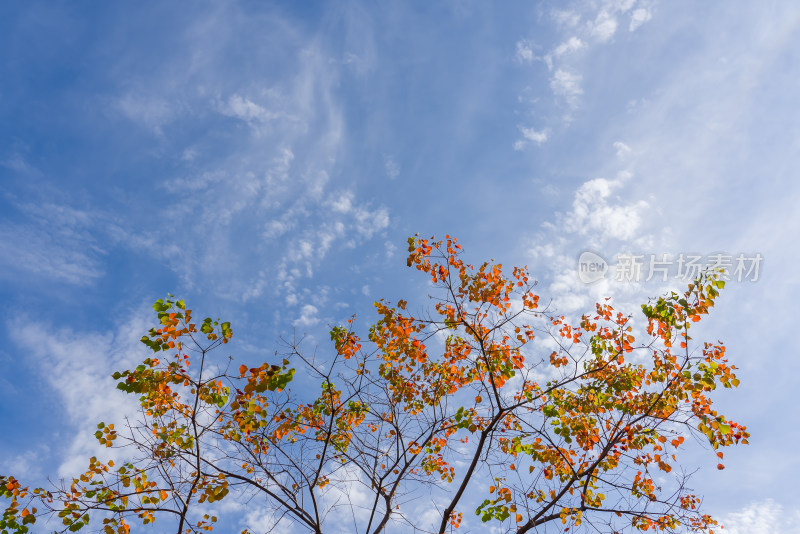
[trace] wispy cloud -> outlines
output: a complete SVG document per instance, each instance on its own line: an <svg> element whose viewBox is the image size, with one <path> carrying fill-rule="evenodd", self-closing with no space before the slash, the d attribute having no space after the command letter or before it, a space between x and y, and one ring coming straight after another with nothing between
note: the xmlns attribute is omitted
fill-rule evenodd
<svg viewBox="0 0 800 534"><path fill-rule="evenodd" d="M139 92L129 92L119 97L116 101L116 108L129 120L151 130L154 134L159 136L163 135L163 127L175 119L178 114L180 105L176 102L172 102L158 94Z"/></svg>
<svg viewBox="0 0 800 534"><path fill-rule="evenodd" d="M26 159L22 152L16 149L9 157L0 161L0 166L1 166L16 172L32 175L41 175L41 172L30 164Z"/></svg>
<svg viewBox="0 0 800 534"><path fill-rule="evenodd" d="M391 156L384 156L384 165L386 174L389 178L393 180L400 175L401 169L399 163Z"/></svg>
<svg viewBox="0 0 800 534"><path fill-rule="evenodd" d="M526 39L522 39L516 43L516 59L521 62L526 63L532 62L535 58L533 46L532 42Z"/></svg>
<svg viewBox="0 0 800 534"><path fill-rule="evenodd" d="M127 89L119 98L128 117L163 133L162 141L169 144L171 129L193 128L189 144L180 148L179 164L169 179L157 185L157 194L172 207L160 214L158 226L138 219L116 227L117 241L167 261L188 288L209 288L220 297L248 301L269 294L291 304L299 301L294 294L314 274L338 241L344 251L380 234L389 225L389 210L362 197L358 190L340 183L340 156L345 147L345 118L337 91L344 67L366 74L374 57L371 40L354 33L341 57L333 58L319 37L304 35L277 14L270 18L270 28L246 32L252 23L236 10L201 12L189 28L214 28L221 38L209 39L207 33L190 31L183 36L185 48L167 53L161 60L164 65L176 65L135 83L163 89L134 99ZM266 68L231 70L225 55L241 48L251 51L244 61L276 62L280 75ZM399 175L400 166L388 156L384 168L390 179ZM188 53L198 58L189 72L179 68ZM275 54L273 39L283 43L285 54ZM348 12L347 18L364 22L366 15ZM186 79L172 79L172 72L177 72ZM166 228L180 228L181 232L161 231ZM303 320L302 310L296 309L298 320ZM179 112L173 109L173 102L180 102ZM224 139L224 149L214 146ZM200 86L194 93L186 88Z"/></svg>
<svg viewBox="0 0 800 534"><path fill-rule="evenodd" d="M51 457L54 451L50 447L45 444L38 444L36 447L17 454L0 458L0 472L7 473L13 473L18 479L28 481L42 480L46 475L42 472L42 457Z"/></svg>
<svg viewBox="0 0 800 534"><path fill-rule="evenodd" d="M226 102L220 105L219 111L225 115L237 118L249 123L262 123L278 118L279 114L269 110L238 94L235 94L230 96Z"/></svg>
<svg viewBox="0 0 800 534"><path fill-rule="evenodd" d="M576 73L561 69L558 69L553 75L550 81L550 86L554 94L564 99L569 105L573 107L577 105L579 96L583 94L583 90L581 87L582 76Z"/></svg>
<svg viewBox="0 0 800 534"><path fill-rule="evenodd" d="M750 503L739 511L731 513L722 518L726 533L735 534L771 534L779 532L783 534L800 534L800 508L795 508L788 510L770 498L762 501Z"/></svg>
<svg viewBox="0 0 800 534"><path fill-rule="evenodd" d="M548 134L546 130L538 131L532 128L527 128L520 125L519 129L523 136L523 139L517 140L514 144L514 150L522 150L530 143L541 145L548 140Z"/></svg>
<svg viewBox="0 0 800 534"><path fill-rule="evenodd" d="M550 88L554 96L564 102L571 111L578 106L583 92L582 83L584 76L586 58L590 56L593 48L609 43L617 33L620 24L627 20L629 31L634 31L652 18L652 9L650 0L604 0L600 2L580 0L571 3L567 9L554 9L549 12L549 16L559 30L557 44L543 48L547 51L540 55L533 53L536 46L531 39L523 38L516 43L516 59L522 63L533 63L538 60L542 61L550 72ZM563 118L570 122L572 116L568 113Z"/></svg>
<svg viewBox="0 0 800 534"><path fill-rule="evenodd" d="M613 146L616 150L616 155L618 159L623 160L631 153L632 149L625 143L620 141L613 142Z"/></svg>
<svg viewBox="0 0 800 534"><path fill-rule="evenodd" d="M576 36L571 36L571 37L557 46L549 56L559 58L562 56L579 51L586 47L586 43Z"/></svg>
<svg viewBox="0 0 800 534"><path fill-rule="evenodd" d="M93 230L103 217L99 213L80 210L66 205L50 202L32 203L17 204L17 208L25 216L14 222L0 220L0 276L27 281L38 278L80 285L90 284L105 273L102 258L105 252Z"/></svg>
<svg viewBox="0 0 800 534"><path fill-rule="evenodd" d="M355 187L341 168L346 144L343 105L339 90L342 75L352 71L356 55L362 75L370 69L370 39L361 39L357 31L339 58L333 57L322 36L299 30L277 13L256 23L235 8L196 10L175 33L175 46L161 51L158 68L122 72L95 101L101 102L103 129L135 132L134 150L146 152L150 167L138 179L137 192L114 190L104 204L81 210L92 194L66 194L57 177L40 175L58 201L26 202L26 206L9 196L23 216L12 219L0 218L0 275L6 279L49 280L78 285L92 285L106 273L109 252L121 249L151 258L173 270L183 291L194 290L239 302L269 295L292 305L295 320L303 317L297 293L316 273L330 253L343 254L382 234L389 227L390 210ZM11 168L18 173L32 169L22 157L5 157L1 169ZM391 179L400 173L400 164L387 157L384 170ZM139 49L125 49L124 65L141 61ZM150 174L153 167L167 170ZM233 55L240 63L231 65Z"/></svg>
<svg viewBox="0 0 800 534"><path fill-rule="evenodd" d="M652 19L652 13L649 9L645 8L640 8L633 11L630 18L629 29L631 32L635 31L642 25Z"/></svg>
<svg viewBox="0 0 800 534"><path fill-rule="evenodd" d="M136 412L136 404L133 398L124 395L115 389L115 382L110 376L114 371L130 367L140 360L138 334L147 330L144 312L134 313L116 326L117 330L109 333L89 332L76 332L69 329L54 329L51 325L23 317L7 322L6 329L10 340L29 356L29 365L44 371L39 374L60 398L59 406L64 411L58 415L71 425L74 433L54 452L60 455L59 477L71 477L85 469L88 456L119 459L120 451L99 445L93 435L96 422L103 421L119 425L125 416ZM17 461L26 462L24 456Z"/></svg>

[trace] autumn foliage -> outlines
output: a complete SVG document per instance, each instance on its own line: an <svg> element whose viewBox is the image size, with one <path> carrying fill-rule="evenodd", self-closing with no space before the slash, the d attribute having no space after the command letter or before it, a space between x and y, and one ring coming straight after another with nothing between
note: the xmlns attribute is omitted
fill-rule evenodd
<svg viewBox="0 0 800 534"><path fill-rule="evenodd" d="M714 532L718 523L700 510L701 499L689 489L678 457L690 437L701 438L721 460L723 447L748 441L747 429L713 410L711 394L718 387L736 387L739 383L720 343L694 344L689 329L709 311L724 284L714 272L703 275L682 294L672 293L641 306L646 320L636 322L606 302L574 321L542 309L526 267L506 271L498 264L467 265L456 240L409 239L408 264L431 279L434 306L420 316L410 315L407 302L375 302L378 319L363 341L353 320L331 329L332 351L328 359L311 359L294 345L283 358L254 367L234 364L217 350L233 338L229 322L197 320L181 300L158 300L154 306L159 322L141 340L154 354L133 369L115 373L119 390L138 396L142 412L131 415L121 427L100 422L95 435L101 445L121 448L128 460L117 465L91 458L84 474L49 488L28 489L12 476L0 476L0 492L9 502L0 520L1 532L26 532L33 523L62 531L92 529L107 533L128 533L136 525L173 522L176 533L209 531L215 526L214 503L229 498L291 523L296 532L429 532L482 531L482 523L492 523L505 532L580 531L620 532L633 530ZM296 367L320 386L316 393L291 388ZM349 523L334 520L344 508Z"/></svg>

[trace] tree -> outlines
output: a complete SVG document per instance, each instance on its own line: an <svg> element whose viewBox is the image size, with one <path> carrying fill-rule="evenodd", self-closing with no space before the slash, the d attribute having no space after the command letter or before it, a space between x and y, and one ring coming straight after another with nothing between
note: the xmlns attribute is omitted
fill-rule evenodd
<svg viewBox="0 0 800 534"><path fill-rule="evenodd" d="M121 429L101 422L95 435L101 445L122 448L129 459L120 465L91 458L85 474L54 487L29 489L12 476L0 476L0 491L9 502L0 522L2 532L26 532L29 525L48 515L64 531L77 531L91 524L106 533L127 533L134 522L174 521L176 533L209 531L217 520L208 504L228 498L262 508L303 532L455 532L467 512L508 532L573 531L585 527L602 532L636 530L712 532L718 522L700 511L701 499L689 490L677 457L691 435L707 441L714 450L748 441L747 429L713 410L710 394L717 386L736 387L739 383L720 343L694 347L689 328L710 310L724 283L716 273L706 273L681 294L672 293L644 304L643 342L635 342L633 317L615 311L607 301L573 323L542 308L526 268L514 268L508 276L500 265L488 261L477 267L464 263L456 239L430 240L410 237L408 263L431 278L434 305L426 315L411 316L404 301L375 303L379 320L370 329L366 347L356 333L354 320L331 329L332 355L323 362L310 358L293 342L282 360L250 367L219 358L218 349L232 338L231 324L208 318L196 323L182 300L160 299L154 305L159 322L141 341L155 353L136 368L113 374L121 391L139 396L140 414L131 414ZM294 365L321 385L318 395L292 388ZM344 509L352 519L345 527L332 521ZM539 337L544 350L533 347Z"/></svg>

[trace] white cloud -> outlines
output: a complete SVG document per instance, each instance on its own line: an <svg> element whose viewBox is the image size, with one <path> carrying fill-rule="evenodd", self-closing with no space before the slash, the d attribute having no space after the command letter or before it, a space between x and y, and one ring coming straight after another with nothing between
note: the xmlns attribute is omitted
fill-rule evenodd
<svg viewBox="0 0 800 534"><path fill-rule="evenodd" d="M330 180L330 176L326 170L321 169L307 175L306 176L306 190L309 195L313 197L318 197L322 196L326 186Z"/></svg>
<svg viewBox="0 0 800 534"><path fill-rule="evenodd" d="M62 413L54 415L54 419L64 419L71 424L74 434L59 447L60 460L59 477L70 477L85 469L89 456L96 456L101 459L118 459L122 453L119 449L109 449L99 445L93 435L96 422L115 423L118 428L126 416L137 412L137 404L134 397L116 390L116 382L109 376L115 371L130 368L143 359L138 337L149 328L145 312L135 312L125 321L117 325L115 333L77 332L66 329L55 330L49 325L23 317L6 323L9 338L31 358L30 365L46 371L39 373L61 400Z"/></svg>
<svg viewBox="0 0 800 534"><path fill-rule="evenodd" d="M527 128L519 125L519 130L523 135L523 139L519 140L514 143L514 150L521 150L529 143L533 143L540 146L548 140L548 134L546 130L538 131L532 128Z"/></svg>
<svg viewBox="0 0 800 534"><path fill-rule="evenodd" d="M17 478L24 481L28 481L40 479L45 475L42 472L42 458L48 458L52 456L53 452L47 444L40 444L34 449L30 449L18 454L13 455L0 458L0 473L7 474L12 474Z"/></svg>
<svg viewBox="0 0 800 534"><path fill-rule="evenodd" d="M626 144L620 141L618 141L613 143L613 146L616 150L616 155L618 159L623 159L631 152L631 148Z"/></svg>
<svg viewBox="0 0 800 534"><path fill-rule="evenodd" d="M601 42L605 42L611 39L616 32L618 24L616 19L612 14L607 11L603 10L597 16L591 27L591 35L597 38Z"/></svg>
<svg viewBox="0 0 800 534"><path fill-rule="evenodd" d="M637 2L637 0L613 0L611 3L611 7L616 11L624 13L630 10Z"/></svg>
<svg viewBox="0 0 800 534"><path fill-rule="evenodd" d="M561 43L544 56L543 60L547 66L548 70L553 70L555 63L559 63L567 56L574 54L582 49L586 48L586 43L576 36L572 36Z"/></svg>
<svg viewBox="0 0 800 534"><path fill-rule="evenodd" d="M94 229L109 225L109 218L105 214L78 209L59 203L40 201L16 206L28 219L18 223L0 222L0 276L12 278L22 276L26 280L31 276L79 285L88 285L104 274L104 268L101 260L106 251L99 245L99 237Z"/></svg>
<svg viewBox="0 0 800 534"><path fill-rule="evenodd" d="M159 95L136 92L124 94L116 103L117 109L130 120L152 130L154 134L159 136L163 135L162 127L174 120L178 114L179 105Z"/></svg>
<svg viewBox="0 0 800 534"><path fill-rule="evenodd" d="M591 56L593 46L602 45L611 41L619 28L619 18L638 6L630 15L630 30L633 31L652 17L650 9L641 0L603 0L594 2L573 2L571 8L566 10L551 10L550 17L560 34L559 42L541 57L536 57L530 42L524 39L517 42L516 59L521 62L531 62L538 59L544 61L549 71L556 71L550 80L550 88L554 95L564 99L570 108L575 108L583 91L581 84L587 59ZM570 122L573 118L569 113L560 119ZM518 150L525 146L518 142L513 146Z"/></svg>
<svg viewBox="0 0 800 534"><path fill-rule="evenodd" d="M520 131L521 131L525 139L535 143L540 144L544 143L548 139L548 135L546 131L536 131L535 129L531 128L520 127Z"/></svg>
<svg viewBox="0 0 800 534"><path fill-rule="evenodd" d="M89 285L104 274L104 268L99 258L101 250L94 247L94 239L78 235L66 236L58 229L50 233L46 229L20 225L7 224L0 226L0 274L7 278L16 278L23 274L23 279L35 278L48 279L78 285ZM83 247L89 243L88 249Z"/></svg>
<svg viewBox="0 0 800 534"><path fill-rule="evenodd" d="M282 236L292 229L294 225L291 221L279 220L273 220L265 223L264 237L267 239L273 239Z"/></svg>
<svg viewBox="0 0 800 534"><path fill-rule="evenodd" d="M366 484L362 473L352 462L341 466L332 465L328 474L332 482L324 487L321 493L321 505L328 510L325 522L327 528L322 529L343 534L358 531L356 525L365 523L369 518L374 498L368 484Z"/></svg>
<svg viewBox="0 0 800 534"><path fill-rule="evenodd" d="M577 259L582 251L592 251L610 259L622 250L645 250L655 240L660 240L669 229L653 227L651 213L658 211L645 199L632 195L633 175L627 168L618 169L621 163L618 158L612 166L617 168L614 179L600 178L589 179L579 186L573 195L570 210L557 214L553 220L543 224L541 229L530 241L529 250L533 272L539 272L548 283L547 292L557 303L559 311L566 313L583 310L593 302L608 296L615 296L618 304L634 306L642 298L640 285L631 283L623 284L607 278L590 285L582 284L578 278ZM614 145L615 152L624 151L622 145ZM557 196L560 191L553 189L550 193Z"/></svg>
<svg viewBox="0 0 800 534"><path fill-rule="evenodd" d="M345 214L350 212L352 208L353 195L350 191L334 195L329 202L332 209L336 212Z"/></svg>
<svg viewBox="0 0 800 534"><path fill-rule="evenodd" d="M317 315L320 311L316 307L310 304L301 306L300 315L292 324L296 327L310 327L316 325L320 320Z"/></svg>
<svg viewBox="0 0 800 534"><path fill-rule="evenodd" d="M347 247L354 247L359 238L368 239L389 226L389 212L384 208L372 209L347 203L343 198L350 198L346 195L335 200L329 200L325 211L335 213L341 220L328 220L318 227L305 229L295 232L295 238L288 246L277 268L276 277L278 284L267 284L266 279L262 277L263 283L260 287L274 287L289 295L293 295L297 289L297 284L301 278L313 276L314 268L327 254L335 242L348 236ZM293 297L287 297L287 303L296 304L297 300ZM260 296L261 291L251 292L249 298ZM339 211L335 211L331 206L336 206Z"/></svg>
<svg viewBox="0 0 800 534"><path fill-rule="evenodd" d="M518 61L525 63L525 62L530 63L535 59L532 42L526 40L521 40L516 43L516 54L515 56Z"/></svg>
<svg viewBox="0 0 800 534"><path fill-rule="evenodd" d="M293 260L298 261L303 260L307 260L311 258L315 248L311 241L306 239L302 239L297 241L296 245L291 252Z"/></svg>
<svg viewBox="0 0 800 534"><path fill-rule="evenodd" d="M800 534L800 508L795 508L791 510L785 510L783 506L770 499L766 500L749 504L740 511L731 513L721 519L725 527L724 532L730 534L771 534L775 533L790 534Z"/></svg>
<svg viewBox="0 0 800 534"><path fill-rule="evenodd" d="M270 111L248 99L235 94L228 99L227 103L220 105L220 112L226 115L237 118L249 123L254 123L267 122L278 118L278 114Z"/></svg>
<svg viewBox="0 0 800 534"><path fill-rule="evenodd" d="M640 8L632 11L629 27L629 31L633 32L637 29L642 25L652 19L652 13L648 9L644 8Z"/></svg>
<svg viewBox="0 0 800 534"><path fill-rule="evenodd" d="M183 151L181 158L184 161L190 162L192 161L197 157L198 153L197 151L191 148L188 148Z"/></svg>
<svg viewBox="0 0 800 534"><path fill-rule="evenodd" d="M556 95L564 98L569 104L573 106L577 104L577 99L583 92L581 85L582 77L578 74L566 70L558 69L550 79L550 85L552 90Z"/></svg>
<svg viewBox="0 0 800 534"><path fill-rule="evenodd" d="M389 225L388 209L371 207L353 190L338 198L344 130L343 108L337 93L342 64L333 61L322 43L298 43L288 48L287 65L278 77L266 70L220 78L219 72L236 72L219 63L227 54L231 39L210 39L203 30L188 39L192 56L204 58L193 67L191 80L177 80L156 75L145 80L151 87L202 86L195 95L190 91L162 92L161 102L187 101L186 108L198 124L210 124L207 136L201 131L184 154L184 171L178 170L159 192L172 207L162 215L162 224L182 229L181 233L131 230L131 224L118 225L117 238L134 249L163 257L180 277L185 286L210 288L224 299L255 299L268 292L291 303L302 279L310 277L338 240L346 247L356 247ZM259 60L276 57L274 51L264 52L276 42L294 43L297 37L290 25L276 17L271 27L248 35L247 43L236 41L235 47L247 46ZM221 28L236 34L249 22L214 11L213 20L197 21L199 26ZM166 53L164 71L180 71L186 55ZM150 113L155 123L182 118L156 106L150 106L163 113ZM390 177L400 172L393 160L385 162ZM194 155L203 153L203 169L199 173ZM360 38L353 42L354 52L361 56ZM208 150L221 139L227 139L224 147ZM237 119L232 121L220 120L222 115Z"/></svg>
<svg viewBox="0 0 800 534"><path fill-rule="evenodd" d="M551 13L551 17L558 26L569 28L575 28L580 22L581 17L580 14L573 10L553 10Z"/></svg>
<svg viewBox="0 0 800 534"><path fill-rule="evenodd" d="M393 157L389 156L384 156L384 163L386 175L392 180L398 177L401 171L399 164L395 161Z"/></svg>
<svg viewBox="0 0 800 534"><path fill-rule="evenodd" d="M629 203L613 202L611 195L612 191L622 186L627 177L623 176L616 180L610 180L599 178L587 181L576 192L571 211L566 216L566 224L569 229L583 235L591 235L604 242L609 239L630 240L640 234L642 218L649 206L647 202L642 200Z"/></svg>
<svg viewBox="0 0 800 534"><path fill-rule="evenodd" d="M267 185L274 189L279 189L281 185L288 181L290 172L292 168L292 163L295 158L294 154L287 146L282 146L278 152L273 158L270 166L266 173L266 177Z"/></svg>
<svg viewBox="0 0 800 534"><path fill-rule="evenodd" d="M177 46L163 52L158 69L141 73L134 86L154 89L131 91L126 85L114 102L115 109L139 123L157 129L191 115L187 128L195 131L190 147L180 146L182 167L172 172L157 194L172 207L160 215L160 227L182 228L180 232L162 232L138 213L127 215L136 219L117 223L113 231L118 240L136 250L166 259L185 286L211 288L223 299L255 298L269 290L287 298L301 278L309 275L332 247L332 238L356 247L368 239L389 215L385 209L372 221L365 214L374 212L354 193L350 202L363 208L362 212L340 212L328 206L331 191L339 190L344 119L339 91L342 62L333 60L325 42L305 39L293 24L276 14L256 23L235 10L211 10L194 12ZM352 14L352 36L342 54L363 67L371 45L356 14ZM295 237L313 244L316 254L305 258L292 243ZM248 50L244 61L259 68L243 68L229 63L233 53L238 59L241 50ZM288 286L269 283L281 272ZM202 152L202 171L197 170L197 160Z"/></svg>
<svg viewBox="0 0 800 534"><path fill-rule="evenodd" d="M569 40L563 42L559 45L553 50L553 55L557 57L576 52L582 49L586 46L584 42L577 37L573 36L568 39Z"/></svg>
<svg viewBox="0 0 800 534"><path fill-rule="evenodd" d="M548 183L541 188L541 192L547 197L553 199L557 198L560 194L560 189L551 183Z"/></svg>
<svg viewBox="0 0 800 534"><path fill-rule="evenodd" d="M344 50L342 62L357 76L363 76L373 71L378 61L378 54L375 39L375 25L368 8L358 4L352 4L339 12L342 19L340 23L344 29L344 39L343 46Z"/></svg>
<svg viewBox="0 0 800 534"><path fill-rule="evenodd" d="M21 152L17 150L12 153L10 157L4 160L0 161L0 166L10 169L17 172L39 176L41 175L41 172L30 164L26 159Z"/></svg>
<svg viewBox="0 0 800 534"><path fill-rule="evenodd" d="M276 534L290 534L296 531L296 527L291 520L286 517L277 519L276 515L268 510L255 508L247 511L242 520L241 526L246 527L252 532Z"/></svg>
<svg viewBox="0 0 800 534"><path fill-rule="evenodd" d="M372 211L361 208L355 209L356 228L358 232L367 238L371 237L376 233L388 227L390 222L388 211L382 208Z"/></svg>

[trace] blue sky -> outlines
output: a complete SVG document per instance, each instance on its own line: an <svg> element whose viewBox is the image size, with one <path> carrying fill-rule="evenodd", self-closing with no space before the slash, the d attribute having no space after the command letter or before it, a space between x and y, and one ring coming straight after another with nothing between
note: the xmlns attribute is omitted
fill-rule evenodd
<svg viewBox="0 0 800 534"><path fill-rule="evenodd" d="M0 470L34 478L74 470L93 452L92 422L124 412L127 400L114 394L110 373L145 357L137 340L150 325L149 303L169 292L183 297L198 313L226 317L235 325L237 358L255 361L271 357L280 336L305 331L309 346L326 347L325 328L357 313L366 326L375 298L425 300L426 282L404 267L405 238L414 233L457 236L474 262L490 257L507 264L527 264L540 281L541 293L569 314L607 295L632 312L647 298L683 282L618 283L610 277L591 285L579 283L576 262L581 252L591 250L612 262L617 254L762 254L759 280L730 283L707 326L708 336L723 339L741 372L742 388L719 395L726 412L752 429L751 446L727 453L727 470L718 473L709 458L693 481L712 514L727 520L726 532L799 532L800 509L793 500L800 420L793 396L800 367L794 346L800 195L800 7L790 2L615 0L489 3L464 1L432 2L323 2L109 3L24 2L0 4L0 297L2 301Z"/></svg>

